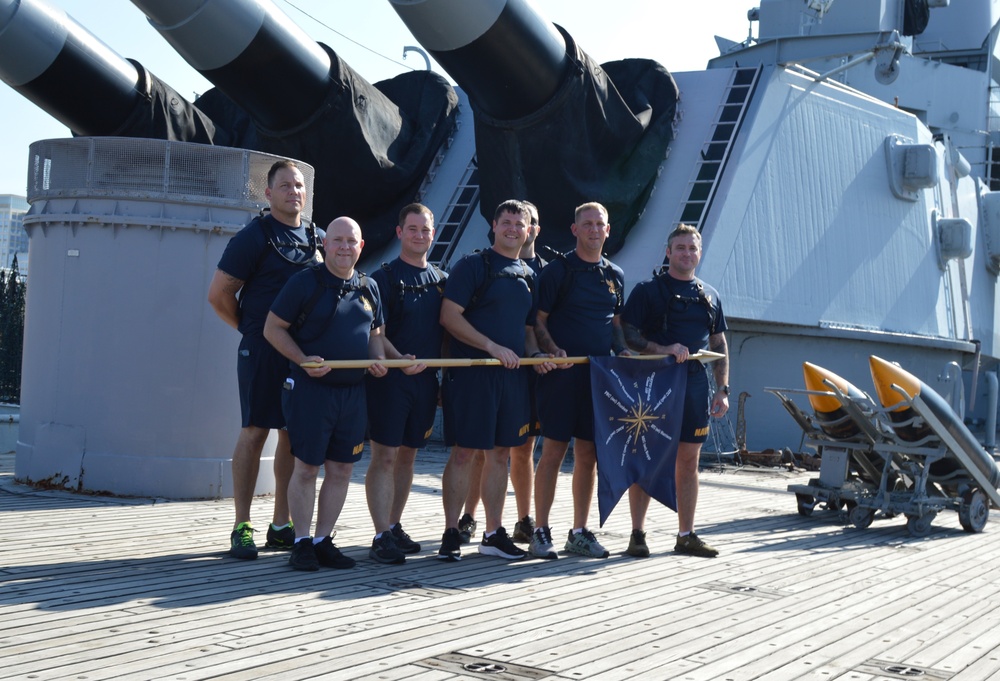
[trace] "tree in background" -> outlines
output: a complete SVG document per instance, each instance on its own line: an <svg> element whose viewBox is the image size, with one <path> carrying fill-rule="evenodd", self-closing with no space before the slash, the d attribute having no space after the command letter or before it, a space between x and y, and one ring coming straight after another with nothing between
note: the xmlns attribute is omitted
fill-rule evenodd
<svg viewBox="0 0 1000 681"><path fill-rule="evenodd" d="M24 319L26 285L20 276L17 259L15 254L9 270L0 270L0 402L20 404L21 364L23 345Z"/></svg>

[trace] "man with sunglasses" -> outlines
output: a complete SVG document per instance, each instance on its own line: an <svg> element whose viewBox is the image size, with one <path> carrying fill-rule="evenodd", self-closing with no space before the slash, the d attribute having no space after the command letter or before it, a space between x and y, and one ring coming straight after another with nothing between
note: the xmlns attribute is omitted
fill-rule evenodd
<svg viewBox="0 0 1000 681"><path fill-rule="evenodd" d="M294 465L281 407L282 385L288 373L288 362L264 339L263 332L268 312L277 294L294 273L323 261L318 246L324 232L312 228L302 217L306 191L303 175L292 161L282 160L273 164L268 173L265 193L270 211L255 219L230 239L210 284L208 300L221 319L242 334L237 360L242 425L233 454L232 467L235 521L231 535L230 556L241 559L256 559L257 553L250 513L263 446L271 429L279 430L274 458L275 500L272 521L267 532L267 547L276 549L291 550L295 537L288 510L287 489Z"/></svg>
<svg viewBox="0 0 1000 681"><path fill-rule="evenodd" d="M719 552L700 539L694 532L694 518L698 494L698 467L701 447L709 432L709 416L720 418L728 411L728 352L724 333L727 328L718 292L695 276L695 270L701 259L701 234L691 225L679 225L668 237L666 251L668 269L651 279L637 284L628 297L622 317L625 339L630 348L642 354L672 355L678 363L686 362L690 354L706 348L725 356L712 364L717 390L710 404L707 371L698 361L689 363L680 439L675 470L679 532L674 550L678 553L714 558ZM651 497L634 483L628 491L633 527L627 554L637 557L648 557L649 550L645 540L644 521Z"/></svg>

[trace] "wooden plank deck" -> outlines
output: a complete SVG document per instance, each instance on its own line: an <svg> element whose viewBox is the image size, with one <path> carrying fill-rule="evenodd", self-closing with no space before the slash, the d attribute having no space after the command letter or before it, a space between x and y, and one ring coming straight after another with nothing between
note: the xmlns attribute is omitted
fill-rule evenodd
<svg viewBox="0 0 1000 681"><path fill-rule="evenodd" d="M231 501L174 502L85 496L34 490L13 482L13 454L0 454L0 679L234 679L402 679L424 681L467 679L618 680L622 679L745 680L1000 679L1000 529L989 523L981 535L963 533L955 513L940 514L930 537L910 538L901 519L879 519L867 530L855 530L830 510L800 518L787 484L805 482L809 474L757 469L703 470L698 530L722 552L716 560L673 555L676 518L667 508L652 507L648 525L652 558L640 561L623 555L630 529L626 501L597 534L613 555L605 560L563 556L558 560L510 563L477 555L472 544L459 564L434 559L442 533L440 483L446 453L422 452L404 526L425 548L403 566L379 566L366 557L372 534L362 483L367 459L357 466L336 543L360 561L356 570L301 573L287 568L287 553L261 551L259 561L240 562L226 556ZM553 515L558 549L570 524L569 474L564 470ZM270 515L270 499L256 500L253 513L260 527ZM464 670L465 662L493 666L492 671ZM512 526L514 513L511 493L505 517Z"/></svg>

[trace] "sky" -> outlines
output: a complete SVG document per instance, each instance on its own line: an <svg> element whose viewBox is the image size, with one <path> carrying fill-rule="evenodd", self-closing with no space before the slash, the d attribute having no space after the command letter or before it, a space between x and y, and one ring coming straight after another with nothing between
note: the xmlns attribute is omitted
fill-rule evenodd
<svg viewBox="0 0 1000 681"><path fill-rule="evenodd" d="M746 15L754 0L614 0L533 0L540 13L569 32L584 51L600 62L632 57L655 59L672 72L700 70L718 53L715 34L738 42L746 38L750 27ZM387 0L272 0L274 4L313 39L327 45L371 83L390 78L409 69L424 69L424 59L413 52L403 59L403 46L418 45ZM149 24L141 11L128 0L19 0L23 3L44 4L65 12L121 56L134 59L191 101L212 85L184 61ZM25 195L28 147L35 140L70 136L68 129L6 84L0 81L0 109L3 123L0 127L0 193ZM434 70L448 77L435 63Z"/></svg>

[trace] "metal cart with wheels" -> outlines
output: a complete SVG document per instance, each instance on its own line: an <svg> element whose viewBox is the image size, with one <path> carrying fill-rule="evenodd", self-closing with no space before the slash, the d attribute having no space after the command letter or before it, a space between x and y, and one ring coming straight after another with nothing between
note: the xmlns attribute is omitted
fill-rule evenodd
<svg viewBox="0 0 1000 681"><path fill-rule="evenodd" d="M1000 471L988 454L969 451L969 437L957 438L954 431L962 422L945 423L922 407L919 396L910 396L901 390L902 404L911 408L909 419L889 418L890 408L899 412L898 405L880 409L868 398L850 397L831 384L829 393L839 400L843 409L841 418L834 422L825 421L799 407L789 395L809 394L814 391L767 388L775 395L804 432L803 444L816 450L821 458L820 477L804 485L789 485L788 490L795 493L799 514L810 516L817 503L822 502L827 508L846 511L846 520L856 528L864 529L870 526L878 513L885 517L905 516L907 529L914 536L927 536L937 514L948 510L957 512L961 526L968 532L981 532L988 521L990 506L1000 507L1000 499L995 482L1000 476ZM901 437L900 432L925 432L925 437L912 441ZM845 437L832 437L830 431L850 433Z"/></svg>

